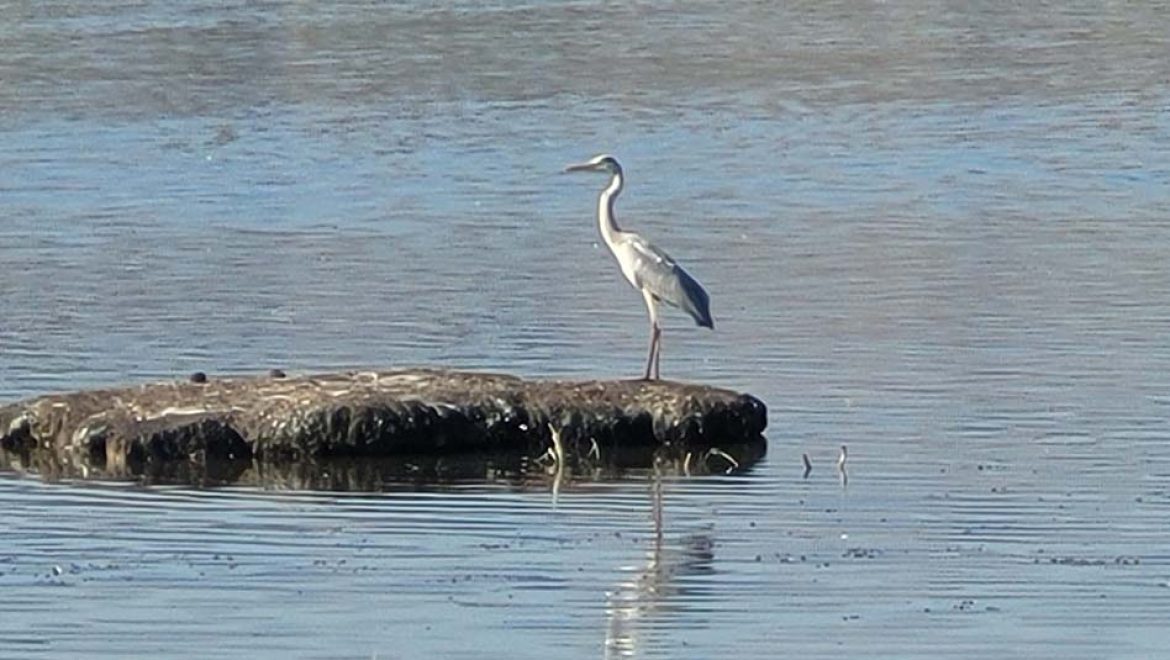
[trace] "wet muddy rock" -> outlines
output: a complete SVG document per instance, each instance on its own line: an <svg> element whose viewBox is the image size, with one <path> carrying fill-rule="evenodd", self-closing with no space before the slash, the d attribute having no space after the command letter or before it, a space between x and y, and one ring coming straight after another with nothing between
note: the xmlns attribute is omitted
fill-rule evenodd
<svg viewBox="0 0 1170 660"><path fill-rule="evenodd" d="M9 452L30 451L47 452L64 465L90 465L104 469L141 463L219 459L307 460L325 457L367 457L422 453L450 454L473 451L529 450L545 447L554 427L570 447L703 446L756 440L766 427L765 405L750 395L698 385L664 381L561 381L521 379L513 376L427 369L288 375L282 372L256 377L204 378L44 396L0 407L0 447Z"/></svg>

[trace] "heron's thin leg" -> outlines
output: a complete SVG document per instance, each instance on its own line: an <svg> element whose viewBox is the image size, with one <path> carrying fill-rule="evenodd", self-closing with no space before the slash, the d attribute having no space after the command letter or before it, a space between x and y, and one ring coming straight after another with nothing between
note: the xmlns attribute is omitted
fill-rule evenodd
<svg viewBox="0 0 1170 660"><path fill-rule="evenodd" d="M657 371L655 364L660 332L658 323L656 302L652 294L647 291L643 290L642 293L647 307L651 328L649 351L644 380L651 380L652 368L657 375Z"/></svg>
<svg viewBox="0 0 1170 660"><path fill-rule="evenodd" d="M655 358L656 347L658 338L657 327L652 324L646 369L643 380L651 380L651 376Z"/></svg>
<svg viewBox="0 0 1170 660"><path fill-rule="evenodd" d="M655 325L654 330L656 338L653 358L654 368L654 380L660 380L660 357L662 340L661 339L662 331L660 326Z"/></svg>

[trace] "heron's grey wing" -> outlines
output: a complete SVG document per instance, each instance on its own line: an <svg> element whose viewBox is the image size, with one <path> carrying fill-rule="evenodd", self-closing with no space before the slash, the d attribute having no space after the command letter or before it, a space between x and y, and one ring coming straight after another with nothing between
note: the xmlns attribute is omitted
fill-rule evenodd
<svg viewBox="0 0 1170 660"><path fill-rule="evenodd" d="M657 298L680 308L693 317L697 324L704 327L713 328L713 321L710 314L708 294L699 283L680 266L664 251L638 235L630 235L626 240L633 263L632 269L635 285L650 292Z"/></svg>

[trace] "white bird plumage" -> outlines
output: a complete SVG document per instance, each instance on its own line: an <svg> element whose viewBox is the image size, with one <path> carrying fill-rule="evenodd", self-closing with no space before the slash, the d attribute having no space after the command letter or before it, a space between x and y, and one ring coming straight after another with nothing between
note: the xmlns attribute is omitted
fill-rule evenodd
<svg viewBox="0 0 1170 660"><path fill-rule="evenodd" d="M617 260L625 278L642 293L648 312L651 328L650 346L644 379L658 379L660 370L661 330L658 319L658 302L662 301L686 311L701 327L714 328L709 308L709 297L704 288L665 252L636 233L621 230L616 223L613 203L624 187L623 170L617 160L606 154L601 154L584 163L568 166L565 171L601 171L611 174L610 182L600 195L598 202L598 220L602 238Z"/></svg>

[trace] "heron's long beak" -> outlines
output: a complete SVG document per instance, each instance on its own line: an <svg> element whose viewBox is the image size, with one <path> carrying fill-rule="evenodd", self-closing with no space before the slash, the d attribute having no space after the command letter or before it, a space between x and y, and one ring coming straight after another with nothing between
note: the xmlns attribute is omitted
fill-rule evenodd
<svg viewBox="0 0 1170 660"><path fill-rule="evenodd" d="M596 165L592 163L588 163L572 164L568 166L564 169L564 172L589 171L595 169Z"/></svg>

